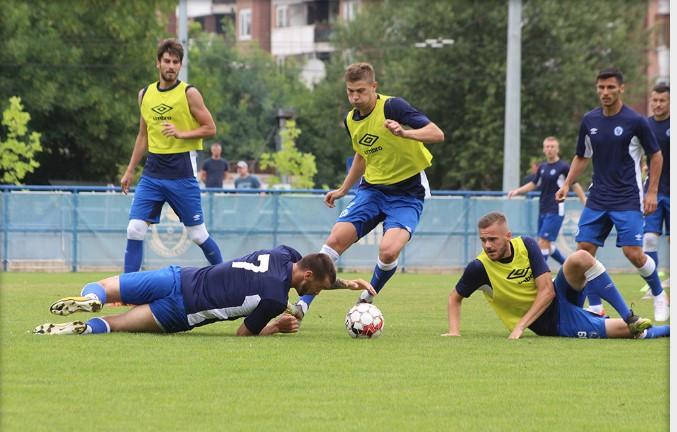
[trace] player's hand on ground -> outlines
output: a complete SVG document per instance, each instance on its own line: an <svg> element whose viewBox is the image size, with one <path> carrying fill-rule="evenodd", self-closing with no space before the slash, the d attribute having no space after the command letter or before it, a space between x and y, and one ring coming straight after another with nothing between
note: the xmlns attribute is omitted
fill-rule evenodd
<svg viewBox="0 0 677 432"><path fill-rule="evenodd" d="M367 290L372 296L376 296L378 294L370 283L362 279L354 279L352 280L346 280L346 287L351 290Z"/></svg>
<svg viewBox="0 0 677 432"><path fill-rule="evenodd" d="M644 215L648 215L656 211L657 207L657 198L656 194L647 193L645 196L644 205Z"/></svg>
<svg viewBox="0 0 677 432"><path fill-rule="evenodd" d="M302 308L297 304L292 305L292 304L288 302L287 307L285 311L285 313L292 315L300 321L304 318L304 313Z"/></svg>
<svg viewBox="0 0 677 432"><path fill-rule="evenodd" d="M404 136L404 130L401 125L401 124L394 120L388 119L387 119L384 124L384 125L393 135L400 136L400 137Z"/></svg>
<svg viewBox="0 0 677 432"><path fill-rule="evenodd" d="M523 330L519 328L515 328L508 337L508 339L518 339L522 336L523 332Z"/></svg>
<svg viewBox="0 0 677 432"><path fill-rule="evenodd" d="M282 314L277 320L277 325L279 332L284 333L294 333L298 331L299 327L299 322L297 318L287 313Z"/></svg>
<svg viewBox="0 0 677 432"><path fill-rule="evenodd" d="M325 204L330 208L334 208L335 206L335 201L338 199L342 198L345 194L346 193L339 189L335 190L333 190L329 192L325 195L324 200Z"/></svg>
<svg viewBox="0 0 677 432"><path fill-rule="evenodd" d="M164 122L162 123L163 127L162 134L169 137L181 138L181 132L176 129L176 126L168 122Z"/></svg>
<svg viewBox="0 0 677 432"><path fill-rule="evenodd" d="M565 201L569 191L569 187L565 185L564 185L555 193L555 198L557 202L561 202Z"/></svg>

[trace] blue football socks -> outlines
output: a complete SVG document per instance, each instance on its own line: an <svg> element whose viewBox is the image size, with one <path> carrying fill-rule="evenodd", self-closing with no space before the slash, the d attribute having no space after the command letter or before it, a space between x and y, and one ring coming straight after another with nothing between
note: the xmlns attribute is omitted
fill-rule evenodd
<svg viewBox="0 0 677 432"><path fill-rule="evenodd" d="M591 297L595 296L597 299L602 298L608 302L619 314L625 321L631 316L631 312L623 298L606 271L605 268L598 260L592 267L585 272L587 282L585 289L590 304L592 304Z"/></svg>
<svg viewBox="0 0 677 432"><path fill-rule="evenodd" d="M143 253L143 240L136 240L128 239L124 257L124 273L129 273L136 272L140 270L142 261Z"/></svg>
<svg viewBox="0 0 677 432"><path fill-rule="evenodd" d="M206 239L207 240L200 245L199 246L202 250L209 263L213 265L218 264L223 262L220 250L218 246L211 236Z"/></svg>
<svg viewBox="0 0 677 432"><path fill-rule="evenodd" d="M374 269L373 276L372 275L371 283L378 294L387 282L396 272L398 263L397 260L392 263L386 264L382 263L379 258Z"/></svg>
<svg viewBox="0 0 677 432"><path fill-rule="evenodd" d="M644 265L637 269L641 276L646 281L650 288L653 296L657 296L663 292L663 290L657 268L656 261L652 257L650 252L646 253L647 259Z"/></svg>
<svg viewBox="0 0 677 432"><path fill-rule="evenodd" d="M550 256L561 265L563 265L566 259L556 247L551 247L550 250Z"/></svg>
<svg viewBox="0 0 677 432"><path fill-rule="evenodd" d="M88 333L95 334L110 333L110 327L108 323L103 319L99 317L96 317L91 319L86 322L89 331L85 332Z"/></svg>
<svg viewBox="0 0 677 432"><path fill-rule="evenodd" d="M87 283L83 288L80 295L84 297L90 294L94 294L101 303L105 305L107 298L104 287L98 283Z"/></svg>
<svg viewBox="0 0 677 432"><path fill-rule="evenodd" d="M670 337L670 328L669 324L664 326L655 326L647 329L642 338L649 339L663 337Z"/></svg>

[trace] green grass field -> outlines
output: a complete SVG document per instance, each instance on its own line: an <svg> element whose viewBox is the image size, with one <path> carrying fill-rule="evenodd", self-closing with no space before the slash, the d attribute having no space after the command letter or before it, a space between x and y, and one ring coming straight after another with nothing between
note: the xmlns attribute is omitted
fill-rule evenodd
<svg viewBox="0 0 677 432"><path fill-rule="evenodd" d="M5 273L1 276L1 431L109 430L114 431L402 431L638 431L668 431L669 340L582 340L528 336L519 341L507 341L508 333L479 293L464 302L461 339L439 337L446 329L446 297L458 275L396 274L377 302L385 317L385 333L376 340L352 340L343 326L345 312L355 302L356 292L325 292L315 301L298 334L258 338L239 338L232 336L241 321L213 324L188 333L171 335L119 334L98 336L54 337L31 335L30 329L44 322L69 320L49 314L48 307L58 297L77 294L83 284L104 276L90 273L69 274ZM635 302L635 312L652 316L652 302L640 299L641 278L635 274L613 276L628 300ZM117 313L124 308L104 308L104 313Z"/></svg>

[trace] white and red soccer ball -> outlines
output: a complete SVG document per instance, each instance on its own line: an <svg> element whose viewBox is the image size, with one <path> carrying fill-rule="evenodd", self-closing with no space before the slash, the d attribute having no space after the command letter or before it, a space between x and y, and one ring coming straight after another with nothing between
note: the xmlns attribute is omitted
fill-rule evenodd
<svg viewBox="0 0 677 432"><path fill-rule="evenodd" d="M381 335L384 327L384 319L382 313L375 305L367 303L361 303L352 307L348 312L346 316L345 323L346 328L350 336L354 338L375 338Z"/></svg>

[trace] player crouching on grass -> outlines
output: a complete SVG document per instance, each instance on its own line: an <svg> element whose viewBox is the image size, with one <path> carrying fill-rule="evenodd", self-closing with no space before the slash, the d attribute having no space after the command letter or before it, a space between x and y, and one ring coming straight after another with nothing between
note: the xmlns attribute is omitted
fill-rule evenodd
<svg viewBox="0 0 677 432"><path fill-rule="evenodd" d="M554 281L535 240L528 237L513 238L504 215L498 212L492 212L479 219L478 226L483 252L465 268L463 275L449 296L448 303L449 331L442 336L460 336L461 301L480 289L496 313L510 331L509 339L519 339L527 327L538 335L586 338L646 338L669 337L669 326L652 327L650 320L636 316L628 307L602 264L586 251L578 250L567 258ZM603 317L583 309L584 293L596 293L614 307L623 319Z"/></svg>
<svg viewBox="0 0 677 432"><path fill-rule="evenodd" d="M172 266L157 270L123 274L85 285L79 297L66 297L52 304L49 311L57 315L69 315L75 312L98 312L107 301L138 305L122 314L93 318L85 322L77 321L60 324L47 323L34 328L33 333L47 335L88 334L123 332L175 333L223 320L245 319L236 332L237 336L266 335L297 332L299 327L298 318L283 312L292 310L287 298L290 288L294 287L299 295L317 294L324 289L331 289L337 279L333 261L326 254L316 253L302 257L294 248L282 245L270 250L259 250L234 260L201 268ZM372 286L363 279L347 281L340 287L355 290L367 290L376 294Z"/></svg>

